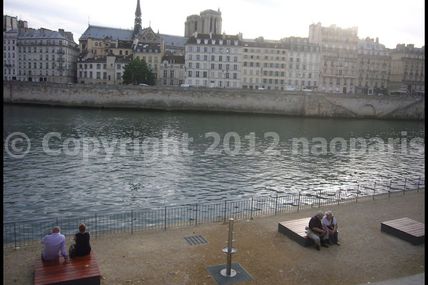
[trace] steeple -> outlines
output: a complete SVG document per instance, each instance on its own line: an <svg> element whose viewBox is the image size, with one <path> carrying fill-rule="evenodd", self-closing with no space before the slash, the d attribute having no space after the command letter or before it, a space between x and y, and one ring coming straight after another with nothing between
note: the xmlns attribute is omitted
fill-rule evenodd
<svg viewBox="0 0 428 285"><path fill-rule="evenodd" d="M137 5L135 13L134 31L133 36L134 34L134 37L139 34L142 30L141 10L140 7L140 0L137 0Z"/></svg>
<svg viewBox="0 0 428 285"><path fill-rule="evenodd" d="M137 5L135 13L136 18L137 17L141 17L141 15L140 2L141 1L137 0Z"/></svg>

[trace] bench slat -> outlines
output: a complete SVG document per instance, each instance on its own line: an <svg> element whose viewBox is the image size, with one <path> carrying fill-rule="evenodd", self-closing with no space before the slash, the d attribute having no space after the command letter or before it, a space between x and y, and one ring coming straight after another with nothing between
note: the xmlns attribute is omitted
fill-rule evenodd
<svg viewBox="0 0 428 285"><path fill-rule="evenodd" d="M100 278L101 276L98 265L96 261L95 255L91 252L91 254L86 256L73 258L70 262L64 264L64 259L61 257L59 261L55 262L47 262L45 263L38 259L35 264L34 285L51 284L100 284Z"/></svg>

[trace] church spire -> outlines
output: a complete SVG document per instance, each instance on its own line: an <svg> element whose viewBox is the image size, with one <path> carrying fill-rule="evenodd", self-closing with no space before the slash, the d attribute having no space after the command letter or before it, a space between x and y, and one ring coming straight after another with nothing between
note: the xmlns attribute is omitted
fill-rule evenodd
<svg viewBox="0 0 428 285"><path fill-rule="evenodd" d="M134 31L134 36L135 36L141 32L142 30L141 10L140 7L140 0L137 0L137 5L135 13Z"/></svg>
<svg viewBox="0 0 428 285"><path fill-rule="evenodd" d="M140 2L141 1L137 0L137 5L135 13L136 18L137 17L141 17L141 15Z"/></svg>

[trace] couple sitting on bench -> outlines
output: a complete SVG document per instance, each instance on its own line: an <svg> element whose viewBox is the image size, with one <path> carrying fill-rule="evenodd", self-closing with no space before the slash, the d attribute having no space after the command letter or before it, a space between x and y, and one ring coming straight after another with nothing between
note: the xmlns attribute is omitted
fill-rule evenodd
<svg viewBox="0 0 428 285"><path fill-rule="evenodd" d="M331 211L328 211L324 214L319 212L309 220L309 227L306 227L307 232L307 236L315 242L315 246L317 250L320 250L320 246L329 248L327 244L334 244L339 245L338 239L337 222Z"/></svg>
<svg viewBox="0 0 428 285"><path fill-rule="evenodd" d="M90 236L88 232L86 232L86 226L83 224L79 224L79 232L75 234L74 240L75 244L71 245L69 251L69 256L67 255L66 248L66 243L65 236L60 233L60 228L57 226L53 227L52 233L47 235L43 238L41 243L45 246L44 247L41 257L43 262L52 261L58 261L61 254L64 258L65 262L67 262L69 257L72 258L76 256L84 256L90 254L91 249L90 242Z"/></svg>

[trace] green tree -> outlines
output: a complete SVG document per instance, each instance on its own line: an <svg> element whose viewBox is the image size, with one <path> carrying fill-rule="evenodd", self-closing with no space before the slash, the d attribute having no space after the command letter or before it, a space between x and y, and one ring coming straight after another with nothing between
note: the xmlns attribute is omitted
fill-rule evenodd
<svg viewBox="0 0 428 285"><path fill-rule="evenodd" d="M126 84L138 84L142 83L150 85L154 85L155 83L155 78L150 68L149 68L144 60L140 60L138 56L137 58L133 59L130 63L125 66L125 68L123 76L123 83Z"/></svg>

